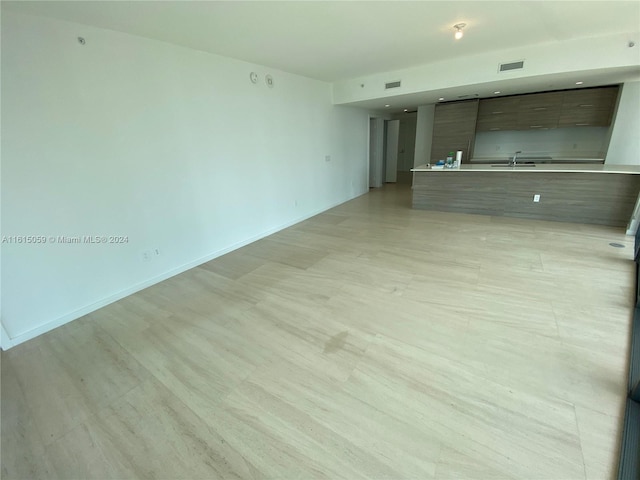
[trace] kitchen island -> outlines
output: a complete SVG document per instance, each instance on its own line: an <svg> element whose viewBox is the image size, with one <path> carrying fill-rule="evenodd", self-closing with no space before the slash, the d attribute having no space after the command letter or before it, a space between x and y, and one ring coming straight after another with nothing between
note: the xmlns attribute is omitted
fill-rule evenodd
<svg viewBox="0 0 640 480"><path fill-rule="evenodd" d="M412 207L418 209L514 217L626 227L631 220L640 190L640 166L591 164L520 164L516 166L481 164L468 164L456 169L436 169L423 165L413 169Z"/></svg>

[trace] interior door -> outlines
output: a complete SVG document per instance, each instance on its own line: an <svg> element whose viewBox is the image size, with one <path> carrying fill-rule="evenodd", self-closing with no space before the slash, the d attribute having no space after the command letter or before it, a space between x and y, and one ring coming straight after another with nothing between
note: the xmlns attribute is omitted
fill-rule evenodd
<svg viewBox="0 0 640 480"><path fill-rule="evenodd" d="M400 125L400 120L392 120L387 121L386 156L386 167L385 182L396 182L397 178L398 152L399 133Z"/></svg>
<svg viewBox="0 0 640 480"><path fill-rule="evenodd" d="M369 159L369 186L375 188L382 186L384 177L383 165L384 147L384 120L381 118L370 118Z"/></svg>

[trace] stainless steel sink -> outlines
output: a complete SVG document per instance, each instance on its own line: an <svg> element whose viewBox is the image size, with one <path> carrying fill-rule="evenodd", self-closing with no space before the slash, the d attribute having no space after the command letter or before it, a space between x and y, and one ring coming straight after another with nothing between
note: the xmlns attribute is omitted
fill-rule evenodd
<svg viewBox="0 0 640 480"><path fill-rule="evenodd" d="M492 164L491 167L511 168L532 167L536 167L536 164L530 163L523 163L514 165L510 165L505 163L506 164Z"/></svg>

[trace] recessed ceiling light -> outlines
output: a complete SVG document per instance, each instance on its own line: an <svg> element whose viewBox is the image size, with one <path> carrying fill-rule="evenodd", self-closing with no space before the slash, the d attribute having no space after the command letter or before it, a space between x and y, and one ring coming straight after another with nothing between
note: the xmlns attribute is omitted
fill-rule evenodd
<svg viewBox="0 0 640 480"><path fill-rule="evenodd" d="M408 109L404 109L404 112L408 112Z"/></svg>
<svg viewBox="0 0 640 480"><path fill-rule="evenodd" d="M584 83L582 81L578 81L577 83L576 81L576 85L581 85Z"/></svg>
<svg viewBox="0 0 640 480"><path fill-rule="evenodd" d="M441 97L437 100L442 101L446 100L445 99L444 97Z"/></svg>
<svg viewBox="0 0 640 480"><path fill-rule="evenodd" d="M385 104L385 108L387 108L391 106L389 104Z"/></svg>
<svg viewBox="0 0 640 480"><path fill-rule="evenodd" d="M502 92L498 91L494 91L494 94L499 94Z"/></svg>

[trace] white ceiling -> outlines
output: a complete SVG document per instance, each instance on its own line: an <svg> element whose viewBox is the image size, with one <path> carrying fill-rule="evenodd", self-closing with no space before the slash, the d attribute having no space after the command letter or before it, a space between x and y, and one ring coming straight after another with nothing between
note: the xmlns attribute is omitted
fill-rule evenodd
<svg viewBox="0 0 640 480"><path fill-rule="evenodd" d="M147 37L243 60L326 81L335 81L508 48L624 32L637 32L640 27L640 1L397 1L186 1L2 1L2 9L57 18ZM460 22L467 23L464 38L458 42L453 39L453 25ZM408 104L424 100L417 97Z"/></svg>

